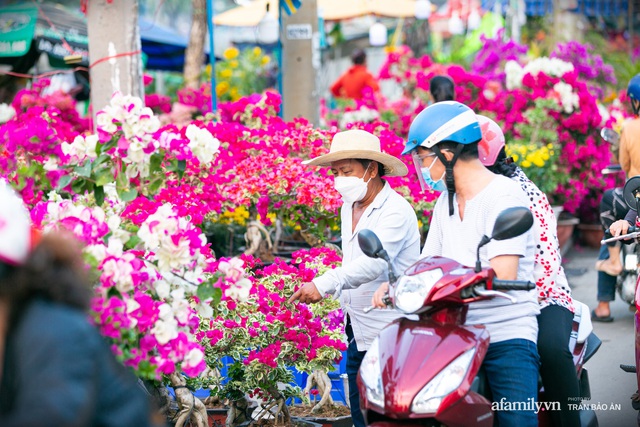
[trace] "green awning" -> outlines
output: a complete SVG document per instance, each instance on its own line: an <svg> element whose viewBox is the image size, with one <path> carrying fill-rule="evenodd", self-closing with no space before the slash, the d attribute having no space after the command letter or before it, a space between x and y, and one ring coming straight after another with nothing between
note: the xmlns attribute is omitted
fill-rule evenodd
<svg viewBox="0 0 640 427"><path fill-rule="evenodd" d="M34 37L38 13L37 8L33 7L15 6L13 7L6 7L0 10L0 57L17 57L25 55L29 50Z"/></svg>

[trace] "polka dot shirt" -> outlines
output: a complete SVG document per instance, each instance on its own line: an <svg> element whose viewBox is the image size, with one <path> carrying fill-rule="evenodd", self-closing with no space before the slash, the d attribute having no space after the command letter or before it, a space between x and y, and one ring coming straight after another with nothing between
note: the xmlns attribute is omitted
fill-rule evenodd
<svg viewBox="0 0 640 427"><path fill-rule="evenodd" d="M529 206L534 218L533 230L536 242L536 250L534 272L534 276L536 283L536 288L541 309L550 305L558 305L566 308L574 313L573 302L569 285L562 266L562 261L557 234L557 224L555 216L546 196L526 175L519 167L512 179L519 183L526 195L529 202Z"/></svg>

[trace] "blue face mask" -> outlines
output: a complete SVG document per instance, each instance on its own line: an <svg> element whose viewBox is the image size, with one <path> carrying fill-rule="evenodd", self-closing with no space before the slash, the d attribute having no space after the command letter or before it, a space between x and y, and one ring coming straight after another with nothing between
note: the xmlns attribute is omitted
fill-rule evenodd
<svg viewBox="0 0 640 427"><path fill-rule="evenodd" d="M441 177L438 181L434 181L431 177L430 171L428 167L422 167L421 170L422 176L427 186L436 191L442 192L447 188Z"/></svg>
<svg viewBox="0 0 640 427"><path fill-rule="evenodd" d="M437 159L435 157L433 161L429 167L421 167L421 173L424 180L425 184L433 190L436 191L442 192L446 189L446 185L443 181L444 174L438 181L435 181L431 178L430 169L435 163Z"/></svg>

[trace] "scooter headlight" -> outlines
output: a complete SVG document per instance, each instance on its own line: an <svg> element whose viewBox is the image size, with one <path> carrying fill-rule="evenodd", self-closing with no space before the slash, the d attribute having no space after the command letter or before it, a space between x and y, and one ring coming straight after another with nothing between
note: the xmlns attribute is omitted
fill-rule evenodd
<svg viewBox="0 0 640 427"><path fill-rule="evenodd" d="M360 369L360 375L362 380L366 387L366 396L368 401L384 409L384 392L382 384L382 380L379 351L379 343L378 338L375 338L372 344L366 353L362 361Z"/></svg>
<svg viewBox="0 0 640 427"><path fill-rule="evenodd" d="M412 276L402 276L396 286L394 294L394 303L397 308L407 314L414 313L423 307L424 300L434 285L443 275L442 269L429 270Z"/></svg>
<svg viewBox="0 0 640 427"><path fill-rule="evenodd" d="M461 355L448 365L429 382L418 394L413 401L411 409L413 413L420 414L436 413L443 399L449 394L458 388L464 379L475 354L475 348L472 348Z"/></svg>

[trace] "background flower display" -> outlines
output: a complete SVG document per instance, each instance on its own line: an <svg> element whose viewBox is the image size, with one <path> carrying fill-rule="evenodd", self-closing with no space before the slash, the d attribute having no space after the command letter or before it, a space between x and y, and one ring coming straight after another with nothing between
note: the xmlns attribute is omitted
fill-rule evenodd
<svg viewBox="0 0 640 427"><path fill-rule="evenodd" d="M222 60L216 62L215 70L216 84L216 93L220 101L237 101L240 97L262 92L267 88L276 86L274 68L276 64L273 64L269 55L265 55L260 46L241 50L231 46L224 51ZM206 78L211 74L211 67L208 66L205 73Z"/></svg>
<svg viewBox="0 0 640 427"><path fill-rule="evenodd" d="M601 171L613 161L608 144L599 137L600 128L610 126L618 120L608 112L598 98L604 94L603 83L613 84L615 78L610 67L603 63L602 58L590 52L589 47L575 42L558 45L549 56L535 58L527 56L527 46L504 40L499 36L485 39L483 46L475 57L471 72L459 65L435 63L427 56L416 58L408 47L400 47L389 53L380 71L379 78L394 81L406 89L402 99L393 102L380 98L365 108L376 111L400 137L406 137L409 125L414 116L429 104L429 80L436 75L449 75L455 83L455 99L468 105L478 113L494 118L504 131L508 145L513 144L511 151L518 156L518 163L547 194L553 202L564 206L565 210L580 217L582 222L593 223L597 221L599 200L604 190L618 184L615 176L602 176ZM341 126L340 122L331 118L343 116L341 111L324 109L329 124ZM362 126L361 122L345 126ZM413 197L416 202L423 199Z"/></svg>

